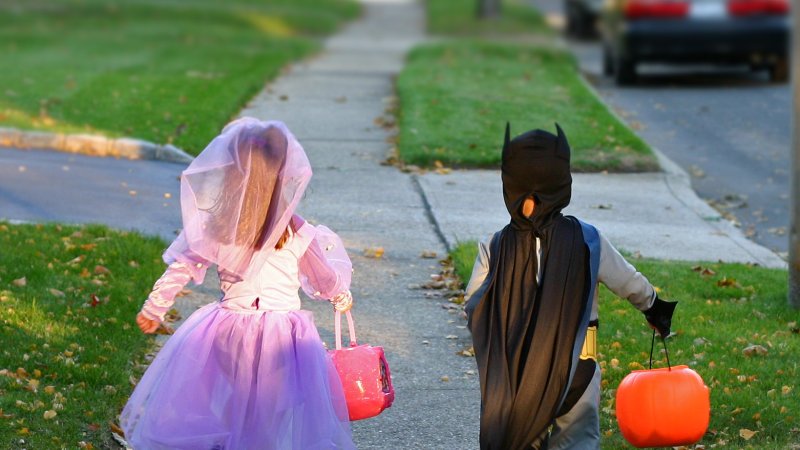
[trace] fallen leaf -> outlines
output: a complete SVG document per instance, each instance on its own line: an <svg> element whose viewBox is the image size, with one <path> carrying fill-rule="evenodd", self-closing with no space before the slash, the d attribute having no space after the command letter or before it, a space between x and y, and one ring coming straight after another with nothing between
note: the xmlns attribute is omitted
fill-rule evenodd
<svg viewBox="0 0 800 450"><path fill-rule="evenodd" d="M440 378L440 380L443 382L449 382L450 380L449 376L445 375Z"/></svg>
<svg viewBox="0 0 800 450"><path fill-rule="evenodd" d="M437 258L437 253L434 251L430 251L426 250L422 252L420 257L426 259L433 259Z"/></svg>
<svg viewBox="0 0 800 450"><path fill-rule="evenodd" d="M111 422L109 422L109 426L112 432L117 434L123 437L125 437L124 431L115 423Z"/></svg>
<svg viewBox="0 0 800 450"><path fill-rule="evenodd" d="M123 436L119 435L118 433L112 432L112 438L123 448L127 449L131 448L129 443L125 440Z"/></svg>
<svg viewBox="0 0 800 450"><path fill-rule="evenodd" d="M749 357L754 356L762 356L768 354L768 349L760 345L751 345L743 349L742 352L744 355Z"/></svg>
<svg viewBox="0 0 800 450"><path fill-rule="evenodd" d="M168 322L174 322L180 320L182 317L180 313L177 309L173 308L172 308L166 313L165 317L165 321Z"/></svg>
<svg viewBox="0 0 800 450"><path fill-rule="evenodd" d="M65 293L64 292L57 289L51 288L49 289L49 293L55 297L64 297L65 295Z"/></svg>
<svg viewBox="0 0 800 450"><path fill-rule="evenodd" d="M100 301L96 294L92 293L90 297L90 301L89 306L91 307L95 307L99 305L100 303Z"/></svg>
<svg viewBox="0 0 800 450"><path fill-rule="evenodd" d="M97 275L106 274L110 274L111 272L107 267L100 265L96 265L94 268L94 273Z"/></svg>
<svg viewBox="0 0 800 450"><path fill-rule="evenodd" d="M77 257L76 257L66 263L69 265L76 265L83 261L85 259L85 255L81 255Z"/></svg>
<svg viewBox="0 0 800 450"><path fill-rule="evenodd" d="M46 420L50 420L56 417L57 415L56 411L52 410L48 410L44 412L43 417Z"/></svg>
<svg viewBox="0 0 800 450"><path fill-rule="evenodd" d="M26 277L22 277L12 281L12 284L19 287L23 287L26 286L27 282Z"/></svg>
<svg viewBox="0 0 800 450"><path fill-rule="evenodd" d="M722 287L741 287L741 285L733 278L723 277L723 278L717 281L717 286Z"/></svg>
<svg viewBox="0 0 800 450"><path fill-rule="evenodd" d="M174 330L170 327L163 323L162 322L156 330L155 329L155 334L160 335L170 335L174 334Z"/></svg>
<svg viewBox="0 0 800 450"><path fill-rule="evenodd" d="M369 258L379 259L383 257L384 253L384 248L382 247L372 247L368 248L364 248L363 255Z"/></svg>
<svg viewBox="0 0 800 450"><path fill-rule="evenodd" d="M754 437L757 433L757 431L754 431L747 429L744 428L739 430L739 436L743 438L745 440L749 440Z"/></svg>

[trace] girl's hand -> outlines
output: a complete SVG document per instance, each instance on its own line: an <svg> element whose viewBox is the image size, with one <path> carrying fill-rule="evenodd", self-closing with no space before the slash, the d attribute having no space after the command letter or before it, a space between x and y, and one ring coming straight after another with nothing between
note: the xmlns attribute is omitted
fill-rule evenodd
<svg viewBox="0 0 800 450"><path fill-rule="evenodd" d="M343 313L348 311L352 308L353 300L351 292L349 290L341 293L332 299L331 298L331 303L333 304L335 311L341 312Z"/></svg>
<svg viewBox="0 0 800 450"><path fill-rule="evenodd" d="M158 321L149 319L144 316L142 312L139 312L136 317L136 322L137 326L141 329L143 333L150 334L155 333L158 328L160 324Z"/></svg>

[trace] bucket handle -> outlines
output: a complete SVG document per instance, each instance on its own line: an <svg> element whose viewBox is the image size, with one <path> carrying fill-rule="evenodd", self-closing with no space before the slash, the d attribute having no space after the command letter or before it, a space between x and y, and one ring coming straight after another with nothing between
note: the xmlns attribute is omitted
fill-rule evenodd
<svg viewBox="0 0 800 450"><path fill-rule="evenodd" d="M652 337L650 355L649 369L652 369L653 356L653 352L655 343L656 330L654 328ZM671 363L670 363L668 350L666 344L666 339L661 336L661 340L663 344L665 352L668 365L668 370L671 371Z"/></svg>
<svg viewBox="0 0 800 450"><path fill-rule="evenodd" d="M342 346L341 325L341 312L336 310L334 319L335 331L335 336L336 350L341 350ZM352 347L358 346L354 326L354 322L352 318L351 312L349 310L345 313L348 322L349 334L349 345Z"/></svg>

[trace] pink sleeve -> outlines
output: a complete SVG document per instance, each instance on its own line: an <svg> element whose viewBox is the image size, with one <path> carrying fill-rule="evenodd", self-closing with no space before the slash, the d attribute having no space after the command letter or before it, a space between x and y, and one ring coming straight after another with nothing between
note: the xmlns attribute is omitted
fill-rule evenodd
<svg viewBox="0 0 800 450"><path fill-rule="evenodd" d="M190 249L183 230L164 253L162 257L165 263L171 266L174 263L179 262L184 263L191 276L195 283L199 285L203 282L209 263L203 258L195 253Z"/></svg>
<svg viewBox="0 0 800 450"><path fill-rule="evenodd" d="M166 314L173 306L176 296L192 278L192 273L191 266L181 262L173 262L155 284L152 290L144 304L141 311L144 316L151 320L163 321Z"/></svg>
<svg viewBox="0 0 800 450"><path fill-rule="evenodd" d="M339 236L325 226L316 226L314 237L299 262L300 280L303 291L310 297L320 300L328 300L350 289L352 273L352 265L344 246Z"/></svg>

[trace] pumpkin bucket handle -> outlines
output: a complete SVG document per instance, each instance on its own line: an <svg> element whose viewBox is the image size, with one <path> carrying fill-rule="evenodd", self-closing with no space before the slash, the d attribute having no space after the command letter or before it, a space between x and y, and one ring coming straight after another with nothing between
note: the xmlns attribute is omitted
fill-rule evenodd
<svg viewBox="0 0 800 450"><path fill-rule="evenodd" d="M653 332L651 344L650 358L649 369L652 369L653 353L655 342L656 330L653 328ZM665 352L668 365L668 370L671 371L671 363L670 363L668 350L666 344L666 339L662 337L661 339L664 347Z"/></svg>

